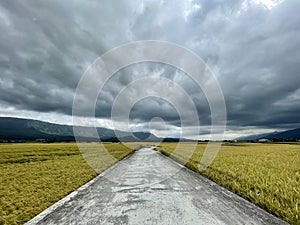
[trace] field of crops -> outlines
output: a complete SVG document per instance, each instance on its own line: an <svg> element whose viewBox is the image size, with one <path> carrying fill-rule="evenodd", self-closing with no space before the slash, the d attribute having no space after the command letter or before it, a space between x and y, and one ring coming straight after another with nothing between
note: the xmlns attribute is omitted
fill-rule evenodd
<svg viewBox="0 0 300 225"><path fill-rule="evenodd" d="M132 152L140 143L128 143L129 148L121 144L104 144L110 155L96 143L80 144L80 151L75 143L61 143L57 144L0 144L0 225L6 225L22 224L88 181L105 169ZM234 192L264 209L292 224L300 224L299 210L300 198L300 147L299 143L283 144L224 143L217 157L208 169L200 173L224 187ZM186 162L187 167L199 172L198 168L200 160L207 144L198 144L190 159L186 156L190 154L190 143L184 143L176 154L172 154L173 158L180 162ZM168 156L175 150L176 143L161 143L158 149ZM93 166L95 171L88 165L84 158Z"/></svg>
<svg viewBox="0 0 300 225"><path fill-rule="evenodd" d="M211 165L207 170L200 172L204 176L212 180L231 191L239 195L264 209L282 219L292 224L300 224L300 145L297 143L284 144L234 143L224 143L219 153ZM199 172L199 163L204 151L206 144L198 144L196 149L191 158L186 158L190 153L190 143L185 143L181 148L179 153L171 155L171 157L180 162L187 162L186 166L195 171ZM177 144L173 143L161 143L158 150L169 156L174 150Z"/></svg>
<svg viewBox="0 0 300 225"><path fill-rule="evenodd" d="M88 165L82 156L75 143L66 143L64 144L0 144L0 225L9 225L22 224L30 219L45 209L85 183L95 177L97 173ZM98 162L97 172L101 172L119 159L121 159L134 151L120 144L105 144L106 148L113 157L103 157L101 163ZM81 144L80 148L84 153L84 157L95 156L94 150L104 151L99 154L103 156L108 155L106 151L98 146L101 144L93 143L95 144Z"/></svg>

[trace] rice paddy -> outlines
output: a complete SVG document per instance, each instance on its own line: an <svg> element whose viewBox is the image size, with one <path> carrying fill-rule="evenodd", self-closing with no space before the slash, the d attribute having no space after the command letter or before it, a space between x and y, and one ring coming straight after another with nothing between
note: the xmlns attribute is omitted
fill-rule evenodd
<svg viewBox="0 0 300 225"><path fill-rule="evenodd" d="M300 201L300 145L296 143L274 144L270 143L223 143L219 153L209 168L204 171L199 171L199 163L206 146L205 142L199 144L190 158L186 158L190 153L189 143L185 143L180 151L176 151L171 157L179 162L184 164L189 168L203 175L229 190L248 200L278 217L292 224L300 224L300 211L299 207ZM166 155L170 155L176 147L176 143L161 143L158 150Z"/></svg>
<svg viewBox="0 0 300 225"><path fill-rule="evenodd" d="M80 143L80 152L76 143L59 143L49 144L27 143L25 144L0 144L0 225L9 225L22 224L27 221L71 192L90 180L117 161L127 156L142 143L127 143L127 147L121 144L105 143L105 151L99 152L99 143ZM204 171L199 172L199 163L206 147L206 143L199 143L190 158L190 143L184 143L176 154L171 154L176 147L176 143L160 143L158 150L217 183L291 224L300 224L300 214L299 210L300 198L300 147L299 143L274 144L270 143L223 143L219 153L209 168Z"/></svg>
<svg viewBox="0 0 300 225"><path fill-rule="evenodd" d="M11 225L22 224L30 219L68 194L93 178L98 174L87 164L75 143L42 144L30 143L25 144L0 144L0 225ZM134 151L120 144L111 144L108 143L104 145L108 151L114 158L106 159L102 160L106 162L99 165L96 171L99 173L120 159L121 159ZM90 144L81 144L84 151L98 149L99 143L92 143Z"/></svg>

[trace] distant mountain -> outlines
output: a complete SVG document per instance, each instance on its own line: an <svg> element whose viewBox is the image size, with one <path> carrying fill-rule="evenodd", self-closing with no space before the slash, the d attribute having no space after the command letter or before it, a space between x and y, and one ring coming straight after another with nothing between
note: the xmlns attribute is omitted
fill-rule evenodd
<svg viewBox="0 0 300 225"><path fill-rule="evenodd" d="M264 138L269 139L295 139L300 140L300 128L296 128L298 129L289 130L282 132L272 133L265 136Z"/></svg>
<svg viewBox="0 0 300 225"><path fill-rule="evenodd" d="M277 132L267 133L255 135L245 136L237 138L236 140L256 140L261 139L278 140L300 140L300 128L296 128L298 129L289 130L281 132Z"/></svg>
<svg viewBox="0 0 300 225"><path fill-rule="evenodd" d="M254 135L244 136L239 137L234 140L256 140L260 139L265 138L265 136L273 134L276 134L280 132L273 132L271 133L255 134Z"/></svg>
<svg viewBox="0 0 300 225"><path fill-rule="evenodd" d="M55 124L36 120L5 117L0 117L0 140L14 141L21 140L32 141L36 140L55 141L75 141L75 139L72 126ZM99 136L102 141L140 141L148 138L152 141L156 141L161 140L152 134L147 132L133 132L133 133L116 130L116 131L110 129L99 127L96 128L98 135L93 133L89 127L83 127L77 126L76 135L79 140L86 141L99 141Z"/></svg>

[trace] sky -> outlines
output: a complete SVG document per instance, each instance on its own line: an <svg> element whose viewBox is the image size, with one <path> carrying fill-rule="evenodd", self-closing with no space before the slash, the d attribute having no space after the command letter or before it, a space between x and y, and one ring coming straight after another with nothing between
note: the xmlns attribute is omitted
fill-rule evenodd
<svg viewBox="0 0 300 225"><path fill-rule="evenodd" d="M224 96L227 114L225 138L228 139L250 134L277 131L296 128L300 126L300 25L300 0L176 0L172 1L160 0L101 0L71 0L67 1L49 0L40 1L30 0L1 0L0 8L0 116L28 118L63 124L72 124L72 108L77 86L84 73L97 58L113 48L123 44L145 40L155 40L171 42L190 50L195 53L207 64L217 80ZM185 101L172 88L173 82L182 87L194 102L200 121L200 138L208 138L211 120L211 111L204 92L181 70L161 63L145 62L126 67L117 72L105 85L96 103L96 120L80 115L76 125L95 125L114 129L116 123L121 130L150 131L159 136L176 137L180 135L191 138L198 137L199 128L191 119L183 133L180 115L174 105L184 105ZM170 79L171 83L162 78L161 83L151 84L145 82L137 87L131 92L123 93L122 100L124 107L128 106L127 101L133 93L138 96L151 89L156 90L164 96L168 94L174 102L169 102L162 98L152 97L141 99L131 108L129 127L122 113L112 122L111 115L112 106L123 89L141 76L152 76Z"/></svg>

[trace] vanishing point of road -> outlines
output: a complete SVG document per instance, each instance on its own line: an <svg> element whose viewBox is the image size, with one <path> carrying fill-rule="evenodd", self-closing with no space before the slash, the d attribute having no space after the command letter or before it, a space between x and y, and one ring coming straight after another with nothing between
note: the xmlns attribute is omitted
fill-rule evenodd
<svg viewBox="0 0 300 225"><path fill-rule="evenodd" d="M140 225L177 225L226 224L230 225L241 224L251 224L255 225L268 224L287 224L261 209L203 177L182 166L158 152L150 148L144 148L137 151L132 155L117 163L93 180L69 195L46 210L25 224L27 225L117 225L121 224Z"/></svg>

